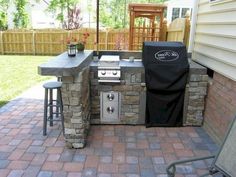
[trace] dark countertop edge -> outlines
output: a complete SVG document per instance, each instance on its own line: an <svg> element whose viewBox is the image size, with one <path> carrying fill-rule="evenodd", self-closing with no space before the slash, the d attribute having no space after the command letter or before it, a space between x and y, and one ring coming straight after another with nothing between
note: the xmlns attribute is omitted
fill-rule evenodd
<svg viewBox="0 0 236 177"><path fill-rule="evenodd" d="M76 58L71 59L66 56L65 52L57 56L51 60L38 66L38 74L46 76L71 76L76 74L81 70L86 67L90 65L90 64L93 59L93 51L91 50L87 50L81 55L80 53L79 55L77 54ZM62 66L58 66L58 62L62 64ZM67 57L69 59L66 61Z"/></svg>

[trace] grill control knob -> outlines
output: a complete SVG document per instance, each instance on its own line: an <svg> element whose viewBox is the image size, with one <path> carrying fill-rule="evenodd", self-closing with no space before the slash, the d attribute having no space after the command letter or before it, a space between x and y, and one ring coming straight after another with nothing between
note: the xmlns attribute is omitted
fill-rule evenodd
<svg viewBox="0 0 236 177"><path fill-rule="evenodd" d="M114 94L110 93L107 95L108 100L111 101L114 99Z"/></svg>
<svg viewBox="0 0 236 177"><path fill-rule="evenodd" d="M106 74L106 71L101 71L101 74L104 75Z"/></svg>
<svg viewBox="0 0 236 177"><path fill-rule="evenodd" d="M107 107L107 112L111 114L114 112L114 108L112 107Z"/></svg>
<svg viewBox="0 0 236 177"><path fill-rule="evenodd" d="M117 71L113 71L112 73L113 75L117 75Z"/></svg>

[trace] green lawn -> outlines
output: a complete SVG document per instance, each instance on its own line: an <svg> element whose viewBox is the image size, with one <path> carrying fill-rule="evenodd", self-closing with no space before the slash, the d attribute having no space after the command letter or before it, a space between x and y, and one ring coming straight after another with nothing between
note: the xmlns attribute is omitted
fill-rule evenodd
<svg viewBox="0 0 236 177"><path fill-rule="evenodd" d="M27 89L39 82L50 78L51 77L47 77L38 75L37 68L38 65L47 61L52 57L48 56L28 56L4 55L0 55L0 107L5 104L10 100L18 95Z"/></svg>

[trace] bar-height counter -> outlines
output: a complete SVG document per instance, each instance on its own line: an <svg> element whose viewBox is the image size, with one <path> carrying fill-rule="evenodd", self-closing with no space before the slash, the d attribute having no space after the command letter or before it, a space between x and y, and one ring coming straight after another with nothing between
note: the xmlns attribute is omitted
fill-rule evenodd
<svg viewBox="0 0 236 177"><path fill-rule="evenodd" d="M88 133L90 122L90 110L89 77L89 66L93 58L93 51L83 51L85 52L80 52L74 57L68 57L66 52L58 56L46 63L42 64L38 67L38 73L42 75L57 76L62 77L62 93L63 107L63 111L65 122L65 139L67 147L76 148L82 148L85 146L87 133Z"/></svg>

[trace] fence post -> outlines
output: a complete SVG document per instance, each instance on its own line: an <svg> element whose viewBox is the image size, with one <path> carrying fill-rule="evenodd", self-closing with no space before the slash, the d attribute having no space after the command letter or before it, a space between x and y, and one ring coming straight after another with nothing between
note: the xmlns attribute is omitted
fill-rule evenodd
<svg viewBox="0 0 236 177"><path fill-rule="evenodd" d="M3 32L2 30L0 34L0 38L1 42L0 40L1 50L1 54L4 55L4 48L3 44L4 46L3 39Z"/></svg>
<svg viewBox="0 0 236 177"><path fill-rule="evenodd" d="M36 50L35 37L35 31L33 29L32 36L32 43L33 55L36 55Z"/></svg>
<svg viewBox="0 0 236 177"><path fill-rule="evenodd" d="M160 31L159 41L166 41L167 39L167 21L168 20L164 19L162 25L162 29Z"/></svg>
<svg viewBox="0 0 236 177"><path fill-rule="evenodd" d="M185 18L185 25L184 36L183 41L186 46L187 48L189 44L190 27L190 14L188 13L186 13Z"/></svg>
<svg viewBox="0 0 236 177"><path fill-rule="evenodd" d="M50 40L49 49L50 55L53 55L53 50L52 46L53 46L52 36L54 32L54 31L50 29L49 32L49 42Z"/></svg>
<svg viewBox="0 0 236 177"><path fill-rule="evenodd" d="M109 31L110 30L106 29L106 37L105 41L106 45L105 46L105 50L108 50L108 39Z"/></svg>

